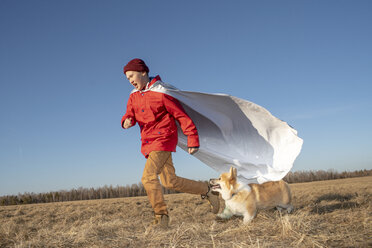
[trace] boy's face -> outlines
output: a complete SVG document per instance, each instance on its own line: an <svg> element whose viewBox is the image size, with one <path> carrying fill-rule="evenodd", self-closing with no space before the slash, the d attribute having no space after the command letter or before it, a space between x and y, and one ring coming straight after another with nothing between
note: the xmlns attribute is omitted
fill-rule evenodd
<svg viewBox="0 0 372 248"><path fill-rule="evenodd" d="M147 74L144 70L144 72L132 71L127 71L126 74L126 76L130 83L138 90L142 90L146 85L147 84L149 79Z"/></svg>

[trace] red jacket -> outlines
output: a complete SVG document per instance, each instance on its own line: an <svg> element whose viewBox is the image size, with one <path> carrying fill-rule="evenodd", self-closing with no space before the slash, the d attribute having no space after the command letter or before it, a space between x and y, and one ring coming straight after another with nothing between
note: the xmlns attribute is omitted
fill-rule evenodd
<svg viewBox="0 0 372 248"><path fill-rule="evenodd" d="M142 91L134 90L130 95L128 100L126 114L123 116L121 121L122 127L125 120L130 117L133 119L132 123L134 126L138 122L141 132L141 143L142 141L141 151L146 158L148 157L151 151L168 151L175 152L178 140L177 127L175 120L177 120L183 132L188 138L188 147L199 147L199 141L197 129L190 117L186 113L178 100L166 94L149 90L147 90L154 82L162 80L157 75Z"/></svg>

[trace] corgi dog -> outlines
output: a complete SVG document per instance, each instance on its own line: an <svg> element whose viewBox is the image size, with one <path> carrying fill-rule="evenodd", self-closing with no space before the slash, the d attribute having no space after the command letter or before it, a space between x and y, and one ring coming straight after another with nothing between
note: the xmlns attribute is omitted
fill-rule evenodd
<svg viewBox="0 0 372 248"><path fill-rule="evenodd" d="M291 204L291 193L288 184L282 180L260 184L246 184L242 183L237 180L237 168L231 167L229 172L221 174L220 179L211 179L209 181L212 192L218 192L225 201L225 208L222 213L218 214L216 218L229 219L234 215L243 216L243 223L248 224L255 216L258 209L265 209L277 207L278 210L286 209L288 213L292 212L293 208Z"/></svg>

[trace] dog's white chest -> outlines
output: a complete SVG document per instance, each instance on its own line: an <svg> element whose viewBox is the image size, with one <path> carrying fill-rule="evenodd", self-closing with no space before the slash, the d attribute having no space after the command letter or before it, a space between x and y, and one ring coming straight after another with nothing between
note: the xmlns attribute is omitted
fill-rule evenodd
<svg viewBox="0 0 372 248"><path fill-rule="evenodd" d="M243 214L247 211L246 208L246 204L241 203L243 202L237 202L232 200L229 200L225 201L225 203L226 207L235 215L245 215Z"/></svg>

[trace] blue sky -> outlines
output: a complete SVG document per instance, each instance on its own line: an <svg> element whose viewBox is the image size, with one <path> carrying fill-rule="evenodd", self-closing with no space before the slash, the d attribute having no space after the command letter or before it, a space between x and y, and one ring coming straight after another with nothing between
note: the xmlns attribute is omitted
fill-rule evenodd
<svg viewBox="0 0 372 248"><path fill-rule="evenodd" d="M347 170L372 169L372 101L371 96L372 88L372 2L359 0L300 1L111 1L80 0L76 1L19 1L1 0L0 8L0 195L28 192L43 192L81 187L97 187L105 185L125 185L140 182L145 160L140 151L139 127L121 130L120 123L132 87L122 74L122 68L131 58L138 57L144 59L150 68L150 75L160 75L163 80L183 90L230 94L256 103L266 108L273 114L293 126L304 141L302 152L295 162L293 170ZM179 149L173 156L178 176L204 180L216 176L216 172Z"/></svg>

